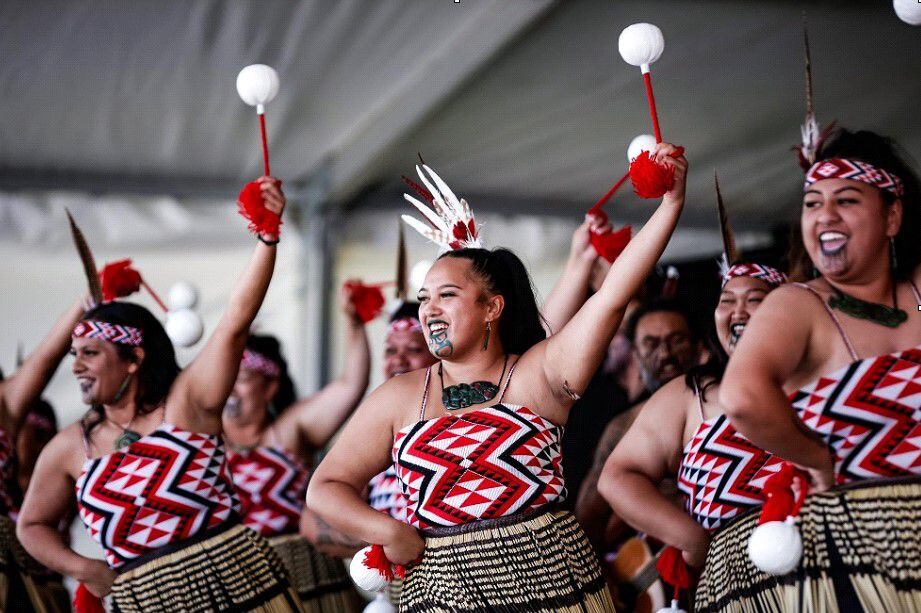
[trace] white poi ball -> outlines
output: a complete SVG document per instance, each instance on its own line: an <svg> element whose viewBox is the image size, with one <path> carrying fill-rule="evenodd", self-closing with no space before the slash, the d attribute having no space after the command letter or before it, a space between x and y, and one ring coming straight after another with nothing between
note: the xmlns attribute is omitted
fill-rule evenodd
<svg viewBox="0 0 921 613"><path fill-rule="evenodd" d="M363 609L363 613L396 613L397 609L391 604L387 597L383 592L379 592L375 597L376 598Z"/></svg>
<svg viewBox="0 0 921 613"><path fill-rule="evenodd" d="M190 309L176 309L178 310L168 312L165 327L167 334L173 343L180 347L190 347L195 344L201 339L204 329L203 323L199 315Z"/></svg>
<svg viewBox="0 0 921 613"><path fill-rule="evenodd" d="M410 272L410 291L416 291L422 287L426 276L433 263L428 260L422 260L413 265Z"/></svg>
<svg viewBox="0 0 921 613"><path fill-rule="evenodd" d="M170 310L192 309L197 305L198 297L198 293L195 287L191 283L184 281L179 281L170 288L167 301Z"/></svg>
<svg viewBox="0 0 921 613"><path fill-rule="evenodd" d="M893 5L896 15L904 22L910 25L917 26L921 25L921 4L916 0L893 0Z"/></svg>
<svg viewBox="0 0 921 613"><path fill-rule="evenodd" d="M659 609L656 613L687 613L686 611L680 608L677 600L672 600L670 606Z"/></svg>
<svg viewBox="0 0 921 613"><path fill-rule="evenodd" d="M238 75L236 82L237 90L242 100L247 104L258 107L266 104L275 98L279 89L279 78L276 71L269 66L262 64L253 64L242 69Z"/></svg>
<svg viewBox="0 0 921 613"><path fill-rule="evenodd" d="M784 575L797 568L802 557L803 549L801 537L794 518L789 517L784 521L774 521L765 523L756 527L751 536L748 543L748 554L753 564L759 569L766 573L774 575Z"/></svg>
<svg viewBox="0 0 921 613"><path fill-rule="evenodd" d="M644 151L651 152L657 144L654 135L642 134L633 138L627 149L627 156L628 162L632 162L634 160Z"/></svg>
<svg viewBox="0 0 921 613"><path fill-rule="evenodd" d="M634 66L645 67L659 59L664 50L664 38L662 32L657 26L647 23L636 23L625 28L621 33L618 40L618 50L625 62Z"/></svg>
<svg viewBox="0 0 921 613"><path fill-rule="evenodd" d="M356 553L351 560L349 568L350 575L355 584L362 589L371 592L379 592L387 587L388 582L384 576L376 569L369 568L364 562L366 554L371 548L370 546L364 548Z"/></svg>

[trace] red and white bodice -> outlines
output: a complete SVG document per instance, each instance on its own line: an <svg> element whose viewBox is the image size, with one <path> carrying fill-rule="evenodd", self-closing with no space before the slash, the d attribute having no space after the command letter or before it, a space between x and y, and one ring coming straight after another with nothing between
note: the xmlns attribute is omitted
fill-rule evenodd
<svg viewBox="0 0 921 613"><path fill-rule="evenodd" d="M15 443L5 428L0 428L0 514L15 520L17 516L21 502L21 494L17 478L16 455Z"/></svg>
<svg viewBox="0 0 921 613"><path fill-rule="evenodd" d="M684 449L678 476L678 486L683 496L687 512L706 530L716 530L726 522L752 507L761 505L765 499L762 491L767 479L781 468L783 461L753 444L733 427L725 415L719 415L703 421Z"/></svg>
<svg viewBox="0 0 921 613"><path fill-rule="evenodd" d="M239 513L240 505L233 487L225 456L223 440L218 436L185 431L165 422L154 431L117 452L87 460L76 484L76 491L79 513L92 539L101 544L110 567L117 568L140 557L156 553L157 549L178 543L231 520Z"/></svg>
<svg viewBox="0 0 921 613"><path fill-rule="evenodd" d="M803 423L822 437L836 453L836 473L839 484L868 479L921 475L921 346L881 356L859 359L829 375L823 376L790 396L792 404Z"/></svg>
<svg viewBox="0 0 921 613"><path fill-rule="evenodd" d="M407 500L406 523L422 529L460 525L485 519L492 519L527 511L564 499L566 495L562 472L561 443L563 429L525 407L508 404L498 404L491 407L419 421L397 432L392 451L398 477Z"/></svg>
<svg viewBox="0 0 921 613"><path fill-rule="evenodd" d="M407 504L407 500L401 486L395 467L391 465L387 470L375 476L369 483L368 503L375 510L388 514L393 518L405 522Z"/></svg>
<svg viewBox="0 0 921 613"><path fill-rule="evenodd" d="M230 470L241 504L244 525L265 536L271 536L297 532L300 515L304 505L307 486L310 474L307 468L291 454L278 448L267 446L260 446L247 451L229 451Z"/></svg>

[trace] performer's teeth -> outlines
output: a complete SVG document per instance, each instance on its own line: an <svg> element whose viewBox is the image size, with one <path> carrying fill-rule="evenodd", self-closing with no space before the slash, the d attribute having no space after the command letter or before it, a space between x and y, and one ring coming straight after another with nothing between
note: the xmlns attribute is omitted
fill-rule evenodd
<svg viewBox="0 0 921 613"><path fill-rule="evenodd" d="M845 234L833 231L828 231L820 234L819 239L821 246L823 252L827 254L833 254L838 252L846 245L848 238Z"/></svg>

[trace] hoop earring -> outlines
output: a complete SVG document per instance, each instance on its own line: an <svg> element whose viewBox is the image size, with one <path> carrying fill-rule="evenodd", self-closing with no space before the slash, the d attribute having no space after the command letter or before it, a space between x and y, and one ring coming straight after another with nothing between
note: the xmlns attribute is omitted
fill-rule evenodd
<svg viewBox="0 0 921 613"><path fill-rule="evenodd" d="M486 322L486 332L483 345L481 350L487 350L491 332L491 322Z"/></svg>

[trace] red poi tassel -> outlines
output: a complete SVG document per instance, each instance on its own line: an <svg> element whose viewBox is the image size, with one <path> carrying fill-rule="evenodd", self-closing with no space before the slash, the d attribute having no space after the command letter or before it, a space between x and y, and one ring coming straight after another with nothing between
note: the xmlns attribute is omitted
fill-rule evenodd
<svg viewBox="0 0 921 613"><path fill-rule="evenodd" d="M100 281L102 288L103 300L107 302L132 295L140 290L142 279L140 273L132 267L132 259L124 259L106 264L99 274Z"/></svg>
<svg viewBox="0 0 921 613"><path fill-rule="evenodd" d="M279 236L282 222L279 215L265 207L259 181L253 181L246 184L239 194L238 199L238 210L241 216L250 222L248 227L251 232L258 235Z"/></svg>
<svg viewBox="0 0 921 613"><path fill-rule="evenodd" d="M784 522L788 516L797 516L808 492L807 475L789 463L784 463L779 471L766 480L763 490L766 500L762 507L758 523L759 525L774 521ZM794 497L793 484L798 477L800 484L798 496Z"/></svg>
<svg viewBox="0 0 921 613"><path fill-rule="evenodd" d="M354 307L358 317L363 323L367 323L376 318L381 312L385 303L385 299L381 288L389 283L373 285L365 285L359 282L347 282L343 285L350 293L350 301Z"/></svg>
<svg viewBox="0 0 921 613"><path fill-rule="evenodd" d="M631 163L629 173L636 194L642 198L657 198L662 196L672 188L674 183L674 169L668 166L658 164L651 159L649 152L643 150ZM680 157L684 151L683 147L679 147L670 157Z"/></svg>
<svg viewBox="0 0 921 613"><path fill-rule="evenodd" d="M600 233L592 231L590 234L590 242L595 249L599 256L612 264L623 251L632 238L632 227L628 225L616 231L609 231L604 233Z"/></svg>
<svg viewBox="0 0 921 613"><path fill-rule="evenodd" d="M394 570L392 565L385 555L382 545L372 545L365 554L364 563L366 567L377 570L388 582L393 580L394 574Z"/></svg>
<svg viewBox="0 0 921 613"><path fill-rule="evenodd" d="M74 598L72 604L74 613L106 613L101 599L90 592L83 583L80 583L76 589Z"/></svg>
<svg viewBox="0 0 921 613"><path fill-rule="evenodd" d="M682 552L678 549L669 545L662 551L656 564L656 568L659 575L663 580L674 588L673 600L678 601L680 594L680 589L689 590L696 580L696 574L683 559Z"/></svg>

